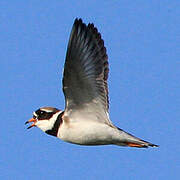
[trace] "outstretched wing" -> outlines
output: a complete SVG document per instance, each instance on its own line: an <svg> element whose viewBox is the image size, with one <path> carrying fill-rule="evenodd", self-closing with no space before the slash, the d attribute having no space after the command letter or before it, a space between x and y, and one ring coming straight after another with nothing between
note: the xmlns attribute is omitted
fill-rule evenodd
<svg viewBox="0 0 180 180"><path fill-rule="evenodd" d="M108 89L107 85L108 73L109 70L108 65L108 58L106 53L106 49L104 46L104 42L101 38L100 34L93 24L85 25L81 19L76 19L72 28L67 50L66 59L64 67L63 88L64 96L65 94L66 106L65 113L77 113L77 112L83 116L87 116L87 114L91 116L96 116L96 120L105 122L110 123L108 115L109 102L108 101Z"/></svg>

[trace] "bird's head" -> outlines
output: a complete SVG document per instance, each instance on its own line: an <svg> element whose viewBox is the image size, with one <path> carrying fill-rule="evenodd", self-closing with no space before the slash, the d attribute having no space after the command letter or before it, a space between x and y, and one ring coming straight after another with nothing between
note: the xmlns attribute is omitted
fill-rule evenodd
<svg viewBox="0 0 180 180"><path fill-rule="evenodd" d="M63 111L61 111L55 108L49 107L43 107L33 112L33 117L24 124L32 123L30 122L34 123L32 124L27 128L29 129L35 126L36 126L42 130L43 131L51 135L57 136L58 129L62 121L62 117Z"/></svg>

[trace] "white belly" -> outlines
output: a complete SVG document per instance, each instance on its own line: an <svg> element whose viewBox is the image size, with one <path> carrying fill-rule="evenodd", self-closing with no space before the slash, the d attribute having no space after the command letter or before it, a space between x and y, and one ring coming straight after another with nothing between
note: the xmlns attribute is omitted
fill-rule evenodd
<svg viewBox="0 0 180 180"><path fill-rule="evenodd" d="M68 124L63 122L60 127L58 133L58 138L71 143L85 145L96 145L109 144L113 144L113 139L119 135L117 130L111 127L106 124L96 122L88 121L83 121L79 122L74 122L68 123Z"/></svg>

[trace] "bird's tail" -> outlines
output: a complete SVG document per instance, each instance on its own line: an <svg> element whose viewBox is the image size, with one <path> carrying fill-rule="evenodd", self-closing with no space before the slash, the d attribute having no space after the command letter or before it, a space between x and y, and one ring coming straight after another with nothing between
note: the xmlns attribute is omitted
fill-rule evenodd
<svg viewBox="0 0 180 180"><path fill-rule="evenodd" d="M158 147L158 145L154 144L151 143L143 140L132 135L133 134L128 133L123 130L119 128L117 129L119 130L121 134L121 138L122 137L124 138L120 140L122 141L116 143L116 145L125 146L131 147L142 148L154 147Z"/></svg>

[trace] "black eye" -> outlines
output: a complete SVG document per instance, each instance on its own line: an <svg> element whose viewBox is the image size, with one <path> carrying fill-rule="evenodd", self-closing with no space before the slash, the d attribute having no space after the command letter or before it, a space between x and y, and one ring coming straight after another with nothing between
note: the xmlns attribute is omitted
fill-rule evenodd
<svg viewBox="0 0 180 180"><path fill-rule="evenodd" d="M46 115L48 113L39 109L34 113L38 116L36 118L39 120L46 119Z"/></svg>
<svg viewBox="0 0 180 180"><path fill-rule="evenodd" d="M38 118L39 120L44 119L46 119L46 117L48 113L44 111L42 111L40 110L38 114Z"/></svg>
<svg viewBox="0 0 180 180"><path fill-rule="evenodd" d="M46 113L44 111L40 111L40 115L42 115Z"/></svg>
<svg viewBox="0 0 180 180"><path fill-rule="evenodd" d="M35 112L37 115L37 119L40 120L48 120L52 117L54 113L52 112L47 112L44 110L39 109Z"/></svg>

